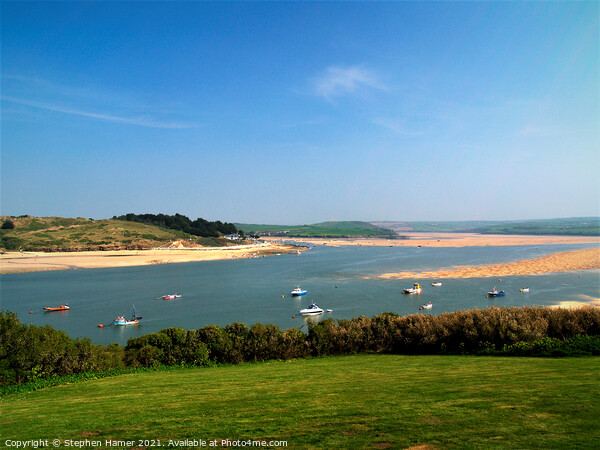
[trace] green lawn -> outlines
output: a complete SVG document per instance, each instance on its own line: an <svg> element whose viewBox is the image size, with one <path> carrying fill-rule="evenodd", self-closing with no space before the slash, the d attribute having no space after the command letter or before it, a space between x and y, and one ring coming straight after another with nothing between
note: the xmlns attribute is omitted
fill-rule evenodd
<svg viewBox="0 0 600 450"><path fill-rule="evenodd" d="M164 445L171 439L219 439L286 440L289 448L403 448L422 445L426 448L597 448L600 437L600 357L570 358L506 358L500 357L361 355L195 369L186 369L124 375L0 398L1 446L9 439L74 439L78 440L133 439L160 439Z"/></svg>

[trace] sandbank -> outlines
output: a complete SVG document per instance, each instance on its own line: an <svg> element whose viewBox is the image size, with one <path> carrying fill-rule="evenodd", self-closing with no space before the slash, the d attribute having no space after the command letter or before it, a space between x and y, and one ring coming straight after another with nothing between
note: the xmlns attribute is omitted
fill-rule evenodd
<svg viewBox="0 0 600 450"><path fill-rule="evenodd" d="M82 269L137 266L160 264L258 257L294 252L303 249L295 247L268 242L270 243L224 247L178 248L170 248L146 250L92 251L74 252L49 253L37 252L7 252L0 255L0 274L57 270Z"/></svg>
<svg viewBox="0 0 600 450"><path fill-rule="evenodd" d="M579 271L600 269L600 247L556 253L530 260L524 260L503 264L476 266L458 266L452 268L432 271L387 273L378 276L378 278L392 279L397 278L410 278L414 279L429 278L441 279L448 278L498 277L516 275L532 275L556 272Z"/></svg>
<svg viewBox="0 0 600 450"><path fill-rule="evenodd" d="M557 304L550 307L553 308L571 308L575 309L585 307L593 306L600 307L600 298L598 298L581 294L579 297L584 301L561 301Z"/></svg>
<svg viewBox="0 0 600 450"><path fill-rule="evenodd" d="M318 245L325 245L333 247L348 246L393 246L422 247L456 247L479 246L506 246L529 245L576 244L600 244L600 236L560 236L538 235L492 235L472 233L445 233L423 232L402 232L401 235L406 239L370 238L301 238L261 237L265 241L274 241L291 240Z"/></svg>

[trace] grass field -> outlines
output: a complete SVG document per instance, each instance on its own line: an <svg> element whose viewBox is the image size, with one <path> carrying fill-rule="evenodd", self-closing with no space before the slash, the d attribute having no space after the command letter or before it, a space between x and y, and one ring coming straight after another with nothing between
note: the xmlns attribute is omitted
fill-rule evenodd
<svg viewBox="0 0 600 450"><path fill-rule="evenodd" d="M435 232L463 232L487 234L532 235L560 235L583 236L600 236L600 217L580 217L578 218L563 218L513 222L509 221L466 221L406 222L374 222L375 225L396 230L402 235L402 231Z"/></svg>
<svg viewBox="0 0 600 450"><path fill-rule="evenodd" d="M354 221L331 221L307 225L292 225L294 226L278 225L244 224L234 224L237 228L242 230L247 233L270 233L274 235L278 235L300 237L307 237L324 236L331 237L354 236L387 236L394 233L389 230L386 230L366 222Z"/></svg>
<svg viewBox="0 0 600 450"><path fill-rule="evenodd" d="M121 440L154 439L167 446L169 439L239 440L286 440L289 448L403 448L422 445L428 448L596 448L600 438L600 358L517 358L450 356L359 355L353 356L130 374L0 398L2 446L6 439Z"/></svg>

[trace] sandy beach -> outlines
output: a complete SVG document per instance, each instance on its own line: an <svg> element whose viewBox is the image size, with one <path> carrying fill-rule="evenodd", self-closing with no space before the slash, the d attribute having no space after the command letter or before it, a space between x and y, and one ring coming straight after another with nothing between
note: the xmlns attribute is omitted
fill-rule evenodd
<svg viewBox="0 0 600 450"><path fill-rule="evenodd" d="M496 277L515 275L531 275L555 272L578 271L600 269L600 247L556 253L539 258L528 260L524 260L503 264L476 266L460 266L443 270L416 272L409 272L387 273L377 276L381 278L389 279L396 278L411 278L416 279L425 278L434 279L453 278Z"/></svg>
<svg viewBox="0 0 600 450"><path fill-rule="evenodd" d="M229 247L189 248L171 248L147 250L96 251L59 253L25 252L6 252L0 256L0 274L61 270L137 266L173 263L259 257L299 251L298 248L269 242L262 244Z"/></svg>
<svg viewBox="0 0 600 450"><path fill-rule="evenodd" d="M600 244L600 237L578 236L496 235L487 235L472 233L454 233L402 232L406 239L368 238L295 238L295 241L309 243L315 245L325 245L333 247L348 246L378 246L443 247L492 246L540 245L563 244ZM289 240L281 237L263 237L262 240L269 241Z"/></svg>

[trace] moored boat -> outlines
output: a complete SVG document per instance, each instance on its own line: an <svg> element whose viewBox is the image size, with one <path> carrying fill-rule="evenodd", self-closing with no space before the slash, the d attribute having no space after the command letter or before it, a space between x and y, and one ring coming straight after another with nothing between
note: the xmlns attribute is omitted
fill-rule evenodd
<svg viewBox="0 0 600 450"><path fill-rule="evenodd" d="M433 282L432 285L433 286L437 287L442 286L442 283L440 282Z"/></svg>
<svg viewBox="0 0 600 450"><path fill-rule="evenodd" d="M113 321L113 325L117 326L136 325L138 324L141 319L142 321L142 316L136 312L134 305L132 308L132 316L129 320L123 316L116 317Z"/></svg>
<svg viewBox="0 0 600 450"><path fill-rule="evenodd" d="M422 289L419 283L414 283L413 288L405 288L402 293L405 294L420 294L422 291Z"/></svg>
<svg viewBox="0 0 600 450"><path fill-rule="evenodd" d="M311 304L308 308L301 310L300 309L300 314L305 315L314 315L323 314L324 310L317 305L315 304Z"/></svg>
<svg viewBox="0 0 600 450"><path fill-rule="evenodd" d="M176 293L175 294L171 294L163 295L162 298L164 300L172 300L177 298L181 298L182 296Z"/></svg>
<svg viewBox="0 0 600 450"><path fill-rule="evenodd" d="M43 307L44 310L49 311L63 311L70 310L70 308L67 304L57 307Z"/></svg>
<svg viewBox="0 0 600 450"><path fill-rule="evenodd" d="M491 297L504 296L506 295L505 291L499 291L494 287L492 290L487 293L486 297Z"/></svg>
<svg viewBox="0 0 600 450"><path fill-rule="evenodd" d="M419 310L428 309L432 309L432 302L430 301L429 303L425 304L422 305L419 309Z"/></svg>
<svg viewBox="0 0 600 450"><path fill-rule="evenodd" d="M294 296L300 296L305 295L307 294L307 290L301 289L298 285L296 288L291 291L291 295Z"/></svg>
<svg viewBox="0 0 600 450"><path fill-rule="evenodd" d="M520 292L523 293L527 293L529 292L529 288L527 287L525 288L520 289Z"/></svg>

